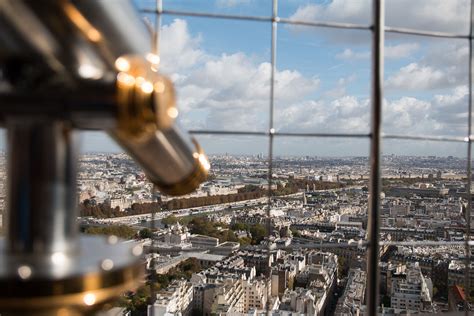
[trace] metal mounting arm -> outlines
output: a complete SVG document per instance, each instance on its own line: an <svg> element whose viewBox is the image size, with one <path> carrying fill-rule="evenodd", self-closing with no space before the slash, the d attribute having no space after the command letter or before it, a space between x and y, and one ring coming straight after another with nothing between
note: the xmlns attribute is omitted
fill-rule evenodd
<svg viewBox="0 0 474 316"><path fill-rule="evenodd" d="M167 194L178 195L192 192L206 178L210 165L200 146L175 125L177 114L173 84L165 77L158 73L159 57L149 53L151 39L130 0L5 0L0 3L0 79L4 83L0 92L0 124L7 128L8 140L8 181L6 239L0 239L0 314L5 315L73 315L92 312L142 280L144 266L140 256L142 251L139 246L117 242L117 238L79 237L76 225L76 144L71 132L75 128L106 130L144 170L150 181Z"/></svg>

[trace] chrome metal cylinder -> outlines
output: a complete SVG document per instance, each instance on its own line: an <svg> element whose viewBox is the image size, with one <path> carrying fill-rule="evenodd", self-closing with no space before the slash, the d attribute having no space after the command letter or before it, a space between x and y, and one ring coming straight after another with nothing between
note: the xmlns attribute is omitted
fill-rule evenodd
<svg viewBox="0 0 474 316"><path fill-rule="evenodd" d="M47 119L31 119L22 117L7 120L8 136L8 177L7 240L6 250L11 253L31 254L36 255L58 252L72 252L76 250L77 235L76 218L76 152L71 129L66 123Z"/></svg>

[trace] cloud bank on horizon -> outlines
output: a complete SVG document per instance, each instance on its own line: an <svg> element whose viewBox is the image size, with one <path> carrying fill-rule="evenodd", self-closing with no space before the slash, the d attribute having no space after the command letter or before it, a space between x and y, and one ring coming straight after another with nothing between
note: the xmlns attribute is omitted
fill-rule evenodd
<svg viewBox="0 0 474 316"><path fill-rule="evenodd" d="M270 59L270 24L261 22L231 21L164 16L161 37L161 71L171 77L177 88L181 125L187 129L235 130L240 131L267 131L269 127L270 85L271 68ZM370 83L371 51L370 33L366 31L328 29L278 24L274 125L276 131L295 132L368 133L370 128ZM383 132L393 134L414 135L465 136L468 131L468 66L469 48L467 40L451 39L436 39L387 33L385 52L385 93L383 115ZM386 24L391 26L465 34L469 33L469 1L421 0L386 0ZM348 22L370 24L371 0L298 1L292 0L279 2L279 15L295 20ZM347 139L324 141L292 138L279 140L275 145L275 151L280 154L349 155L367 155L369 142ZM271 12L271 2L252 0L230 0L198 1L164 1L164 8L176 9L217 11L225 13ZM198 137L210 153L266 153L268 149L264 139L208 136ZM441 143L415 145L411 142L386 142L386 153L415 154L465 155L459 146ZM100 134L87 134L84 140L86 152L108 150L104 136Z"/></svg>

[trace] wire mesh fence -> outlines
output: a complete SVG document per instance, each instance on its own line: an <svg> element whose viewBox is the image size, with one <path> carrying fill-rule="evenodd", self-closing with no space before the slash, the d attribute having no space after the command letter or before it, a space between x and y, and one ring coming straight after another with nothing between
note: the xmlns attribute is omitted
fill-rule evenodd
<svg viewBox="0 0 474 316"><path fill-rule="evenodd" d="M268 97L268 127L262 131L214 129L196 129L189 132L195 135L216 135L238 137L252 136L266 138L268 142L267 153L268 181L267 218L268 232L271 231L272 186L273 182L274 152L275 139L285 137L334 138L351 139L358 138L370 140L369 166L370 172L368 222L368 235L366 241L355 243L315 243L298 246L292 245L287 249L323 249L339 247L346 248L360 248L367 252L367 315L377 315L379 303L379 247L392 245L399 246L421 247L450 246L463 247L465 256L465 288L470 289L471 248L474 244L471 240L471 174L472 142L474 138L472 134L472 22L468 34L421 30L401 27L385 26L384 19L385 0L373 0L372 11L372 22L368 24L359 24L339 22L298 20L293 18L279 16L278 0L269 0L268 5L271 9L268 15L245 15L214 12L179 10L162 3L162 0L145 3L141 10L144 15L153 15L156 35L154 44L155 50L159 54L159 38L162 16L190 17L195 18L260 22L271 26L271 34L268 40L271 67L270 82L270 89ZM275 126L275 72L278 64L277 55L277 30L279 25L289 25L340 30L366 30L372 34L371 97L371 120L370 133L344 133L318 132L312 133L284 131L277 130ZM466 225L464 241L379 241L380 229L380 221L381 161L381 140L398 140L464 143L467 157L466 174L467 205L465 215ZM468 71L468 98L467 132L466 136L412 135L407 134L381 133L382 121L384 53L384 37L385 33L434 38L458 39L467 41L469 46ZM472 21L472 12L473 6L470 2L470 21ZM469 291L466 291L466 301L469 300ZM470 314L466 308L465 315Z"/></svg>

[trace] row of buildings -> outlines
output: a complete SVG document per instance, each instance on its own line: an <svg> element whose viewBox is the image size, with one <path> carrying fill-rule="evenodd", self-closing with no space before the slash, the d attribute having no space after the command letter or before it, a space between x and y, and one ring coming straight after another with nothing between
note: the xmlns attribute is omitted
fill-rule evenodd
<svg viewBox="0 0 474 316"><path fill-rule="evenodd" d="M156 315L230 315L255 315L265 313L268 308L275 315L289 315L294 314L319 315L328 314L330 304L335 305L334 293L337 282L337 256L332 254L314 251L307 254L293 254L278 250L271 251L256 248L251 250L239 251L213 266L194 274L189 281L181 280L175 280L172 285L157 295L157 299L154 305L149 306L149 314L153 310Z"/></svg>

